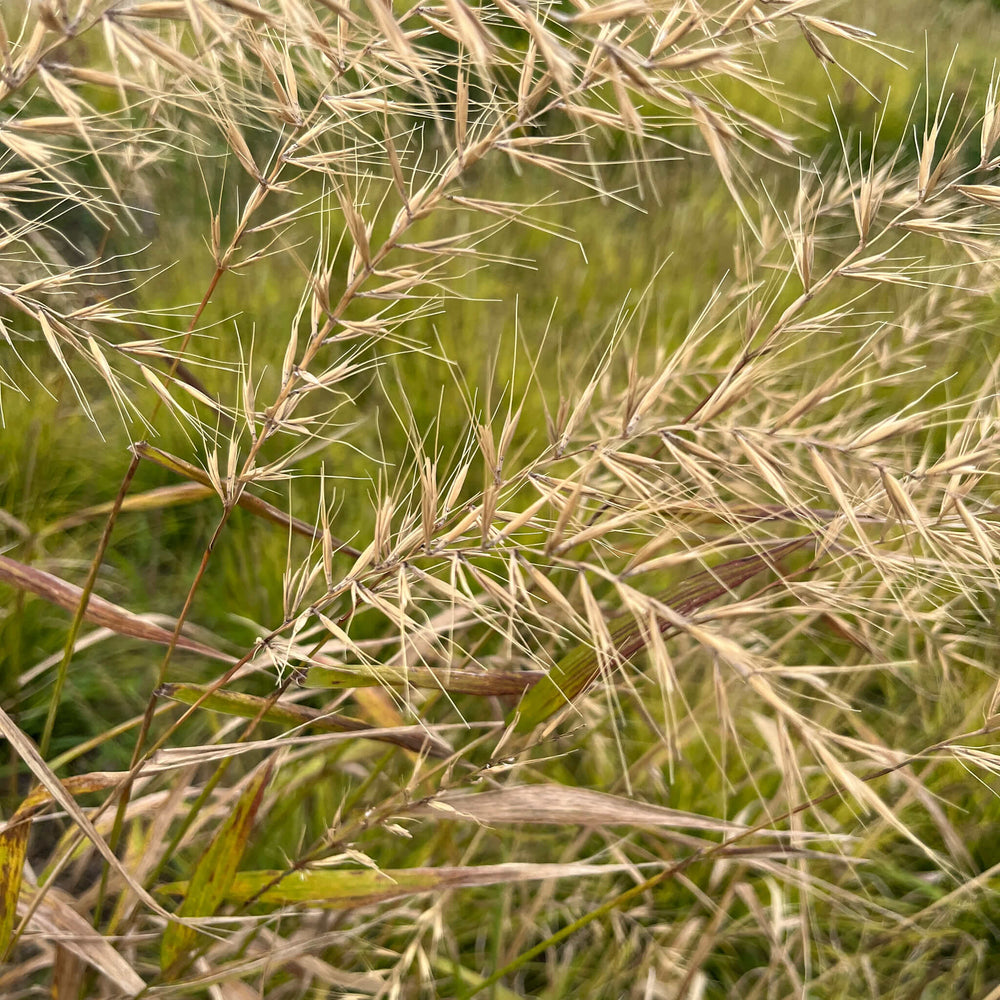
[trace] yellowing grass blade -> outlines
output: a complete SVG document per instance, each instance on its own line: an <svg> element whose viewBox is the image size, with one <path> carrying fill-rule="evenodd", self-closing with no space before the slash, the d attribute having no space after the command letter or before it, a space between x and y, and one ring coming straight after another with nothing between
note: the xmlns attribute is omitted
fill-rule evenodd
<svg viewBox="0 0 1000 1000"><path fill-rule="evenodd" d="M153 488L142 493L126 496L120 504L120 510L138 512L157 510L197 502L210 496L214 496L215 492L210 486L195 482L186 482L168 486ZM45 527L40 533L44 537L56 535L65 530L81 525L94 518L106 516L114 507L114 502L107 502L82 509Z"/></svg>
<svg viewBox="0 0 1000 1000"><path fill-rule="evenodd" d="M236 806L220 827L208 848L198 862L177 912L178 916L211 916L226 899L249 839L253 823L272 770L270 763L262 767L240 796ZM197 941L198 933L195 929L172 922L165 930L161 945L161 967L165 972L175 967Z"/></svg>
<svg viewBox="0 0 1000 1000"><path fill-rule="evenodd" d="M100 772L91 772L59 779L59 783L64 790L74 796L114 788L124 783L129 778L129 771L102 771ZM45 786L36 786L22 801L12 819L12 823L19 819L25 819L55 797Z"/></svg>
<svg viewBox="0 0 1000 1000"><path fill-rule="evenodd" d="M20 892L30 824L16 817L0 831L0 962L2 962L10 945L16 918L17 902Z"/></svg>
<svg viewBox="0 0 1000 1000"><path fill-rule="evenodd" d="M516 720L517 732L527 732L576 699L592 684L599 672L600 664L598 652L591 643L583 643L569 651L544 677L527 692L509 722ZM765 553L734 559L708 570L693 575L658 599L680 617L689 614L762 572L773 569L779 561L813 542L812 537L787 542ZM632 613L617 616L608 622L607 628L619 659L627 660L647 644L644 633ZM667 631L676 625L676 621L659 618L660 631Z"/></svg>
<svg viewBox="0 0 1000 1000"><path fill-rule="evenodd" d="M379 870L366 869L334 870L315 869L290 872L274 870L240 872L229 882L224 901L239 904L252 901L277 906L309 905L332 909L349 909L422 893L468 887L536 881L552 878L599 876L635 869L625 865L597 865L581 863L553 864L510 863L493 865ZM189 893L189 883L173 883L160 887L159 891L171 894Z"/></svg>

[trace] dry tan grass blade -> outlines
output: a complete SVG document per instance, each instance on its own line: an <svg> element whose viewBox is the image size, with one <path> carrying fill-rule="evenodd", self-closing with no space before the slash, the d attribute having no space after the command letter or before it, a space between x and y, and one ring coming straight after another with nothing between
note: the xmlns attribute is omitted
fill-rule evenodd
<svg viewBox="0 0 1000 1000"><path fill-rule="evenodd" d="M71 900L58 890L49 888L37 902L35 897L40 895L39 890L25 886L17 904L19 915L24 915L31 911L26 930L28 936L38 935L48 946L64 949L95 969L122 992L131 995L145 990L147 984L110 943L94 930L86 918L75 910Z"/></svg>
<svg viewBox="0 0 1000 1000"><path fill-rule="evenodd" d="M168 920L176 919L156 901L122 864L83 811L41 758L33 744L7 714L0 708L0 732L8 741L14 751L40 783L49 791L53 798L69 815L78 829L91 842L98 853L136 895L139 900L153 912Z"/></svg>
<svg viewBox="0 0 1000 1000"><path fill-rule="evenodd" d="M54 575L4 556L0 556L0 580L18 589L30 592L71 612L75 612L80 604L82 589ZM120 634L167 646L173 637L171 632L96 595L91 595L84 616L85 620ZM232 658L218 650L182 635L177 640L178 647L224 662L232 662Z"/></svg>

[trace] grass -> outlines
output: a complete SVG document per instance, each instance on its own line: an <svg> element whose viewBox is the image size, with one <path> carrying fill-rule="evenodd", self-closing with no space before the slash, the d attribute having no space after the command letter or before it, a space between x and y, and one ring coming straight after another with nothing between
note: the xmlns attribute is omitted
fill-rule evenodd
<svg viewBox="0 0 1000 1000"><path fill-rule="evenodd" d="M77 996L993 997L1000 986L995 909L997 654L996 224L1000 113L991 66L1000 19L985 5L691 5L416 7L287 1L142 4L4 4L0 42L1 337L0 556L0 724L8 744L0 801L0 994Z"/></svg>

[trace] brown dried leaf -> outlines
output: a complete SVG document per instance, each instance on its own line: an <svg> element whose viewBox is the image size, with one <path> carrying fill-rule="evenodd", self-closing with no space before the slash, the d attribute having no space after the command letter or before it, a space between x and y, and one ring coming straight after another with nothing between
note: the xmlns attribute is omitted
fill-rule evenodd
<svg viewBox="0 0 1000 1000"><path fill-rule="evenodd" d="M75 613L81 603L82 589L54 575L4 556L0 556L0 581L23 591L31 592L53 604ZM149 622L138 615L95 595L91 594L84 616L85 620L120 634L168 646L173 638L171 632ZM216 649L181 635L176 642L178 647L227 663L232 662L232 658Z"/></svg>

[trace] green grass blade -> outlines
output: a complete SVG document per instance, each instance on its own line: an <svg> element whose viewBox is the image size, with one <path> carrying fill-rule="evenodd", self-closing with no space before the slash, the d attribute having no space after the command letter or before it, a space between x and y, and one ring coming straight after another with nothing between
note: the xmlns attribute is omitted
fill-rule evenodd
<svg viewBox="0 0 1000 1000"><path fill-rule="evenodd" d="M287 871L269 870L240 872L227 882L223 900L233 904L256 903L281 906L306 905L335 909L348 909L433 891L444 891L457 888L531 882L554 878L575 878L615 874L627 871L627 866L618 864L599 865L579 863L549 864L509 863L477 866L467 865L384 870L366 869L337 870L321 869ZM175 882L158 887L160 893L191 895L191 882Z"/></svg>
<svg viewBox="0 0 1000 1000"><path fill-rule="evenodd" d="M220 827L208 848L198 862L177 912L177 917L212 916L229 894L239 864L248 843L254 820L271 773L272 763L262 767L240 796L236 806ZM198 932L193 928L172 921L165 930L161 945L161 968L166 972L176 967L197 941Z"/></svg>
<svg viewBox="0 0 1000 1000"><path fill-rule="evenodd" d="M569 651L550 672L529 690L508 720L516 723L517 732L528 732L580 697L596 679L600 668L598 653L592 644L582 643ZM781 561L812 542L811 537L788 542L771 551L735 559L693 575L659 597L659 601L680 616L689 614L767 570L778 570ZM632 613L613 617L608 623L608 630L618 657L627 660L645 646L647 639ZM661 631L666 632L675 627L675 623L661 617L659 623Z"/></svg>

